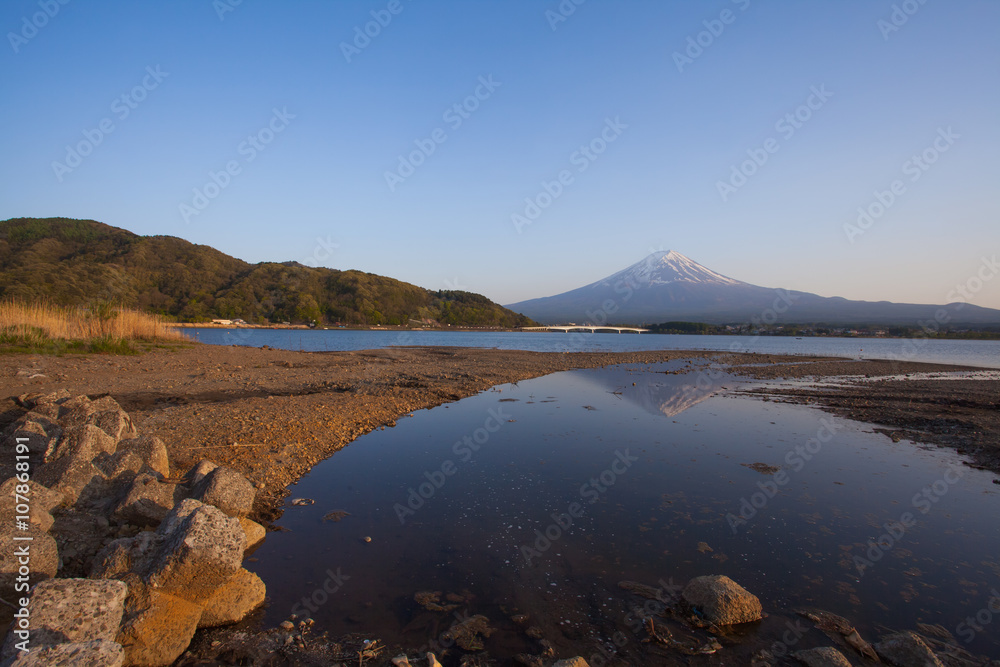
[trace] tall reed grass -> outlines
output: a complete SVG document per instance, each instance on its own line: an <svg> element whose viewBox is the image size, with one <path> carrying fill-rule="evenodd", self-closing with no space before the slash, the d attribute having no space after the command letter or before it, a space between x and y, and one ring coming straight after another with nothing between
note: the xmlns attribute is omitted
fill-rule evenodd
<svg viewBox="0 0 1000 667"><path fill-rule="evenodd" d="M178 341L188 340L182 333L167 325L162 318L127 308L104 305L89 308L56 306L38 302L0 301L0 343L22 347L42 346L57 341L99 341L105 345L119 346L133 342Z"/></svg>

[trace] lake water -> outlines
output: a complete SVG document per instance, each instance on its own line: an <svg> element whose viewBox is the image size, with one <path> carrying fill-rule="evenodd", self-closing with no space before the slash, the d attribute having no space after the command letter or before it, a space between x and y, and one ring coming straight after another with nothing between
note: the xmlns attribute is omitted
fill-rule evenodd
<svg viewBox="0 0 1000 667"><path fill-rule="evenodd" d="M486 616L495 632L483 646L504 665L518 652L539 653L540 645L509 620L512 614L526 612L560 657L596 655L620 632L630 664L676 664L656 661L630 608L642 603L617 586L624 579L654 586L680 584L698 575L726 574L757 595L772 618L726 643L732 664L749 664L729 642L748 642L800 607L817 607L848 617L870 641L886 628L917 630L917 623L941 624L971 650L1000 658L1000 631L973 631L964 621L986 607L1000 582L1000 490L990 473L957 466L963 460L952 451L893 441L864 424L837 420L815 408L689 390L693 375L664 373L685 366L680 360L652 366L623 366L565 372L492 389L455 403L417 412L392 427L365 435L317 466L295 486L279 525L290 532L271 533L247 565L268 583L267 621L278 624L292 613L311 617L333 636L356 631L414 647L439 641L457 614ZM417 604L414 595L423 591L440 592L439 603L452 611L431 611ZM813 629L795 648L830 644L823 634ZM782 468L779 474L765 474L745 466L756 462ZM728 377L714 387L733 389L744 381ZM452 651L443 663L456 666L462 651ZM339 520L323 520L334 509L350 513ZM313 506L292 506L296 497L315 499Z"/></svg>
<svg viewBox="0 0 1000 667"><path fill-rule="evenodd" d="M801 339L775 336L708 336L598 333L514 332L471 332L348 330L319 330L183 328L185 333L195 339L208 344L259 346L268 345L274 348L311 351L343 351L411 345L478 347L553 352L598 351L691 350L726 351L920 361L966 365L987 368L1000 368L1000 341L805 337Z"/></svg>

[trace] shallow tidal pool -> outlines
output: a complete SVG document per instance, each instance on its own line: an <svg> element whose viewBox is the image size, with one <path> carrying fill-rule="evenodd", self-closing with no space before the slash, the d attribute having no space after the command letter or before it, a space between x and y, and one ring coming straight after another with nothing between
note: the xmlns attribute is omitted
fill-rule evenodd
<svg viewBox="0 0 1000 667"><path fill-rule="evenodd" d="M642 656L644 631L633 608L638 604L618 583L631 580L670 592L698 575L725 574L758 596L776 629L750 627L731 640L766 647L801 607L819 608L847 617L870 642L890 630L918 630L918 624L938 625L952 633L964 649L1000 658L1000 613L993 626L971 623L1000 587L1000 490L992 474L966 467L954 452L891 439L866 424L843 420L808 406L775 403L734 393L747 382L715 373L708 389L692 389L700 375L683 360L649 366L621 366L565 372L496 388L458 402L423 411L355 440L294 485L279 526L246 564L268 584L267 622L277 624L292 614L316 620L315 631L369 634L393 645L441 647L454 620L482 613L494 631L482 641L491 656L508 661L515 653L540 653L541 645L510 617L523 612L560 656L608 654ZM830 644L815 629L794 648ZM296 498L315 500L311 505L292 505ZM445 660L446 665L463 652L455 649Z"/></svg>

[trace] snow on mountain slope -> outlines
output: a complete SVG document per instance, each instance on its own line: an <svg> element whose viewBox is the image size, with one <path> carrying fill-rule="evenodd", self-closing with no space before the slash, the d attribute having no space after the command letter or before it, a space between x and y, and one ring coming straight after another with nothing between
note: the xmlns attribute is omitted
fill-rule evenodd
<svg viewBox="0 0 1000 667"><path fill-rule="evenodd" d="M652 254L639 262L601 280L563 293L510 304L508 308L545 324L560 324L571 322L634 324L646 324L671 321L693 321L715 323L793 322L855 325L865 323L910 325L933 317L943 305L857 301L791 290L767 288L736 280L711 270L675 251L660 251ZM970 304L956 303L945 305L952 323L1000 325L1000 310L981 308Z"/></svg>
<svg viewBox="0 0 1000 667"><path fill-rule="evenodd" d="M737 286L746 284L710 270L680 253L671 250L653 253L639 262L605 279L592 284L591 287L609 284L624 284L633 287L664 285L679 282L725 286Z"/></svg>

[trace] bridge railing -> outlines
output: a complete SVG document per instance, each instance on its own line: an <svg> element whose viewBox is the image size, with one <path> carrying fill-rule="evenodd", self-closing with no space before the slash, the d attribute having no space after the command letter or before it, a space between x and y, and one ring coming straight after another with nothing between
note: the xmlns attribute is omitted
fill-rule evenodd
<svg viewBox="0 0 1000 667"><path fill-rule="evenodd" d="M529 327L521 327L521 331L558 331L562 332L577 331L588 331L592 332L601 331L615 331L619 333L626 331L638 333L648 332L648 329L632 327L626 327L587 325L549 325L551 326Z"/></svg>

